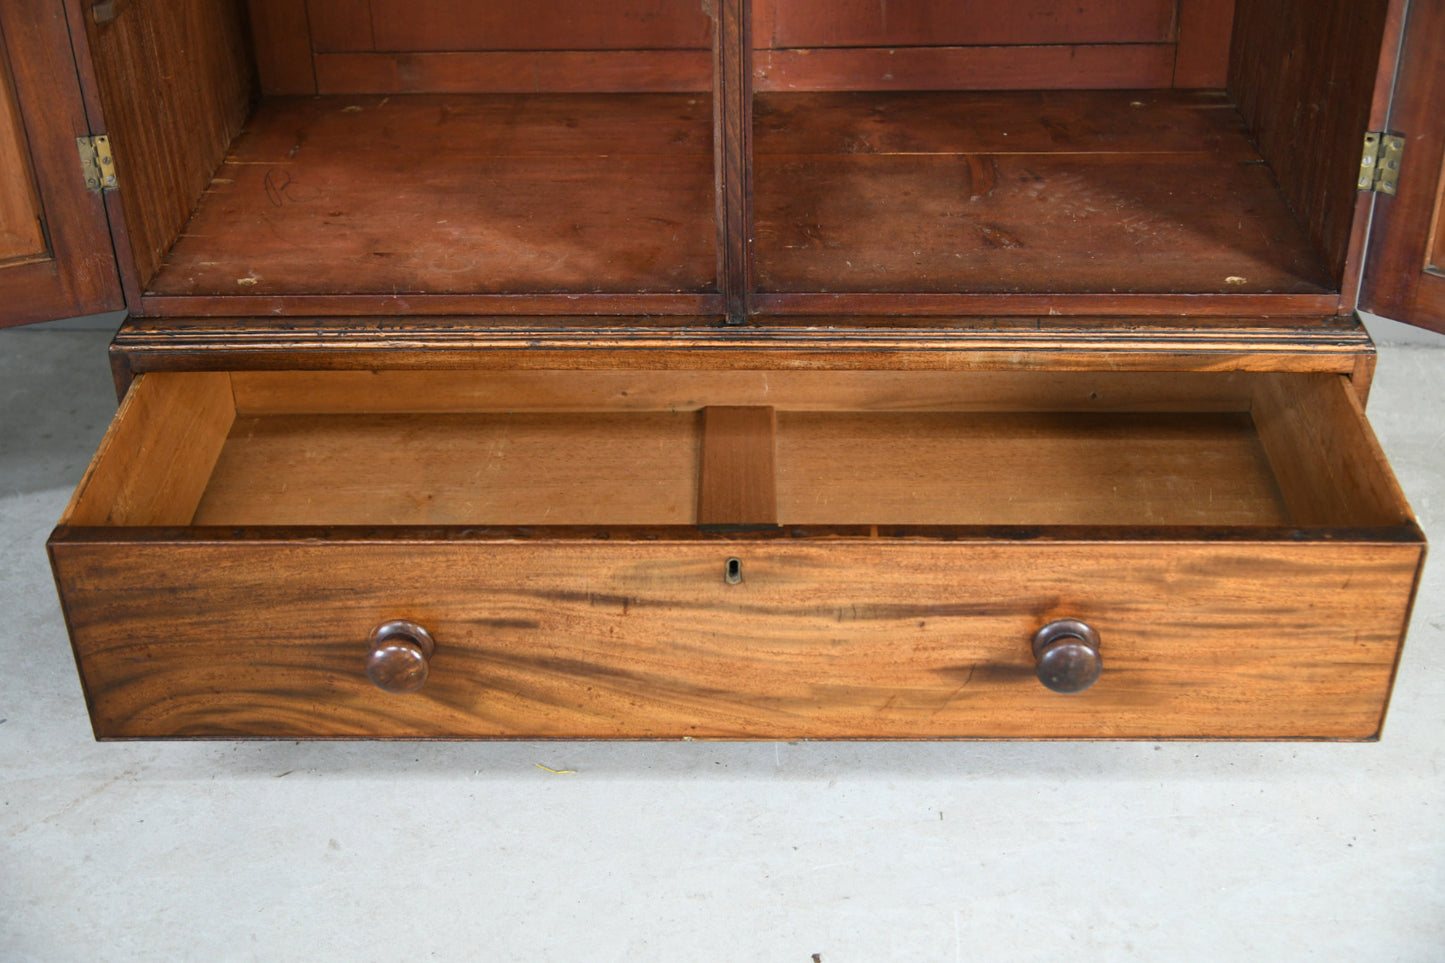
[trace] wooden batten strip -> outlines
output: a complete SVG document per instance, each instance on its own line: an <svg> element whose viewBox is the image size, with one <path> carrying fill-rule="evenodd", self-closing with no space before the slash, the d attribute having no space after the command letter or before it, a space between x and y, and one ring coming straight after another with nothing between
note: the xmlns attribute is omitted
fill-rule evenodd
<svg viewBox="0 0 1445 963"><path fill-rule="evenodd" d="M1155 44L1129 44L1010 46L820 48L757 50L754 55L754 77L757 91L1095 89L1159 88L1172 86L1176 46L1159 42Z"/></svg>
<svg viewBox="0 0 1445 963"><path fill-rule="evenodd" d="M698 486L697 524L710 526L777 525L776 438L776 416L774 408L759 406L710 406L702 410L702 438Z"/></svg>
<svg viewBox="0 0 1445 963"><path fill-rule="evenodd" d="M1053 3L993 4L961 3L956 0L909 0L899 3L823 0L774 0L765 18L771 22L768 45L780 47L857 47L866 45L911 46L930 44L966 45L971 44L1019 45L1074 42L1118 45L1142 42L1167 42L1173 39L1176 0L1091 0L1087 3Z"/></svg>
<svg viewBox="0 0 1445 963"><path fill-rule="evenodd" d="M320 52L315 55L319 92L323 94L478 93L587 93L708 92L711 82L711 56L706 49L688 50L398 52Z"/></svg>
<svg viewBox="0 0 1445 963"><path fill-rule="evenodd" d="M241 415L287 415L585 411L654 412L705 409L716 413L779 410L848 411L1175 412L1247 412L1255 375L1237 372L1092 372L976 371L964 378L947 371L656 370L427 370L294 371L236 371L231 374L237 409Z"/></svg>

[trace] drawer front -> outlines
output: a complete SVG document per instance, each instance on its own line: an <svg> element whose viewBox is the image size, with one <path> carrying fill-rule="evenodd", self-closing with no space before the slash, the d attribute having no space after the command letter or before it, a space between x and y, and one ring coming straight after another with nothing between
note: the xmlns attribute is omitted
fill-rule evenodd
<svg viewBox="0 0 1445 963"><path fill-rule="evenodd" d="M1423 547L1419 543L1246 541L1134 542L747 538L662 541L539 540L133 541L60 529L50 549L98 737L850 738L1372 738L1379 733ZM1049 691L1038 681L1031 640L1037 629L1056 619L1081 619L1099 632L1103 672L1093 687L1070 695ZM394 618L419 622L436 640L425 685L406 695L381 690L365 672L374 628ZM728 579L728 559L738 559L737 581Z"/></svg>

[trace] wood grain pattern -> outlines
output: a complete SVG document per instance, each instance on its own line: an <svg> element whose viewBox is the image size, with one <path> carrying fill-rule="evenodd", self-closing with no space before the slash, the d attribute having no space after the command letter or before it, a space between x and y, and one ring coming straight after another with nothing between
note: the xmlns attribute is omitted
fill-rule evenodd
<svg viewBox="0 0 1445 963"><path fill-rule="evenodd" d="M121 264L122 272L133 271L139 288L152 279L248 115L254 82L243 16L235 0L180 0L176 2L127 5L115 21L102 25L85 18L108 131L119 169L124 171L124 188L119 193L135 265Z"/></svg>
<svg viewBox="0 0 1445 963"><path fill-rule="evenodd" d="M940 320L851 315L772 318L740 328L725 328L698 318L621 318L601 325L594 317L505 318L487 317L411 317L402 328L385 317L246 317L242 318L158 317L127 319L113 341L112 356L122 388L132 374L147 370L293 370L300 352L313 370L399 369L414 371L541 369L712 370L729 369L836 371L887 368L903 371L1321 371L1356 377L1362 360L1374 357L1368 335L1355 317L1318 316L1289 319L1130 317L945 317Z"/></svg>
<svg viewBox="0 0 1445 963"><path fill-rule="evenodd" d="M313 63L311 30L306 5L292 0L248 0L249 20L258 83L263 94L276 95L317 94L316 72Z"/></svg>
<svg viewBox="0 0 1445 963"><path fill-rule="evenodd" d="M28 145L15 97L12 78L4 45L0 43L0 262L43 256L48 253L41 222L39 202L35 189Z"/></svg>
<svg viewBox="0 0 1445 963"><path fill-rule="evenodd" d="M99 195L87 192L79 175L76 138L90 133L85 102L77 82L77 65L71 43L66 7L46 0L13 0L0 6L0 58L9 62L9 77L3 76L4 63L0 63L0 87L10 82L16 111L9 124L0 124L0 155L8 159L0 176L0 191L18 191L7 200L6 222L18 217L23 222L10 251L29 247L32 251L0 267L0 327L112 310L123 304L104 202ZM47 245L36 251L28 196L39 204L36 213L43 219Z"/></svg>
<svg viewBox="0 0 1445 963"><path fill-rule="evenodd" d="M1339 312L1338 293L1298 294L1259 293L1255 294L1013 293L845 291L759 293L748 299L754 316L785 318L792 316L831 316L848 313L866 316L900 315L914 319L983 316L1045 317L1103 317L1136 316L1187 317L1197 320L1253 315L1257 318L1292 323L1297 319L1317 319L1323 314ZM253 305L245 314L277 309L281 305ZM366 303L360 313L375 311L377 306ZM199 310L193 305L187 314Z"/></svg>
<svg viewBox="0 0 1445 963"><path fill-rule="evenodd" d="M1166 372L975 370L967 372L888 370L727 370L496 370L236 371L229 373L237 411L243 415L302 414L451 413L497 410L512 412L666 412L702 410L714 413L720 428L734 427L741 435L739 442L771 449L773 417L762 409L790 411L909 411L1248 412L1256 378L1241 372L1170 371Z"/></svg>
<svg viewBox="0 0 1445 963"><path fill-rule="evenodd" d="M1031 46L995 46L853 47L765 50L756 51L754 77L758 91L1014 90L1029 89L1126 89L1168 87L1174 76L1175 48L1168 44L1060 44Z"/></svg>
<svg viewBox="0 0 1445 963"><path fill-rule="evenodd" d="M60 530L49 544L97 734L101 738L164 737L787 738L1232 738L1367 739L1378 735L1422 547L1410 543L1258 542L1032 543L783 539L688 542L391 541L381 534L355 540L93 541L84 530ZM1029 639L1039 626L1057 617L1083 618L1101 632L1105 674L1092 689L1075 697L1049 693L1034 679ZM363 675L368 633L379 622L400 617L418 620L437 638L429 682L414 696L382 694ZM740 557L747 577L735 586L721 578L725 557Z"/></svg>
<svg viewBox="0 0 1445 963"><path fill-rule="evenodd" d="M628 0L624 3L599 4L591 0L490 0L482 5L469 0L428 0L425 15L418 15L417 4L411 0L370 0L374 49L397 51L509 50L590 50L709 49L711 25L699 0Z"/></svg>
<svg viewBox="0 0 1445 963"><path fill-rule="evenodd" d="M1055 0L1021 0L1008 4L960 4L951 0L776 0L771 45L792 48L881 46L1086 44L1163 43L1173 41L1175 0L1093 0L1081 3L1060 3Z"/></svg>
<svg viewBox="0 0 1445 963"><path fill-rule="evenodd" d="M212 182L150 291L161 296L551 292L704 292L717 289L709 99L697 95L515 96L418 95L406 97L272 98L263 103Z"/></svg>
<svg viewBox="0 0 1445 963"><path fill-rule="evenodd" d="M334 416L312 414L237 418L193 517L196 525L341 525L456 524L461 525L692 524L697 503L698 428L695 412L593 413L575 410L564 413L383 414Z"/></svg>
<svg viewBox="0 0 1445 963"><path fill-rule="evenodd" d="M781 524L980 525L1280 525L1286 519L1267 460L1247 414L1188 415L1047 413L835 413L784 412L778 422L778 517Z"/></svg>
<svg viewBox="0 0 1445 963"><path fill-rule="evenodd" d="M752 46L756 53L763 53L774 46L775 29L778 0L751 0L750 19Z"/></svg>
<svg viewBox="0 0 1445 963"><path fill-rule="evenodd" d="M150 295L139 298L145 316L235 318L272 315L317 316L402 316L449 317L461 315L525 318L567 315L611 315L671 318L680 316L707 319L723 316L723 298L718 292L674 293L601 293L585 292L462 294L412 294L404 293L311 295L307 294L243 295ZM1290 311L1290 304L1270 305L1263 309L1266 314ZM1176 313L1179 305L1169 305ZM1316 308L1316 314L1329 308Z"/></svg>
<svg viewBox="0 0 1445 963"><path fill-rule="evenodd" d="M1440 223L1445 214L1445 115L1439 107L1445 95L1445 14L1438 4L1411 3L1388 128L1407 136L1406 156L1402 163L1397 196L1377 195L1361 300L1361 306L1389 317L1445 332L1445 232Z"/></svg>
<svg viewBox="0 0 1445 963"><path fill-rule="evenodd" d="M1357 219L1357 182L1363 133L1369 121L1381 59L1393 57L1394 51L1380 48L1392 0L1366 0L1321 4L1308 0L1240 1L1235 18L1229 88L1286 201L1300 216L1315 249L1339 285L1360 267L1349 261L1352 233L1365 228Z"/></svg>
<svg viewBox="0 0 1445 963"><path fill-rule="evenodd" d="M1160 93L1065 92L1004 94L769 94L758 97L756 244L758 287L765 293L1024 293L1329 294L1334 284L1265 166L1259 163L1238 116L1218 95ZM1177 123L1181 133L1146 146L1140 134ZM808 117L827 116L814 131ZM1203 131L1191 145L1184 131Z"/></svg>
<svg viewBox="0 0 1445 963"><path fill-rule="evenodd" d="M1265 375L1258 380L1253 408L1254 420L1278 480L1293 525L1395 525L1411 521L1411 512L1366 419L1360 399L1340 378L1323 375L1296 377Z"/></svg>
<svg viewBox="0 0 1445 963"><path fill-rule="evenodd" d="M1177 88L1224 88L1228 80L1235 0L1178 0L1177 48L1172 85Z"/></svg>
<svg viewBox="0 0 1445 963"><path fill-rule="evenodd" d="M597 92L646 93L711 92L712 56L706 51L515 51L404 53L384 52L318 53L315 60L319 91L324 94L473 93L586 93Z"/></svg>
<svg viewBox="0 0 1445 963"><path fill-rule="evenodd" d="M1221 91L1183 91L1113 92L1040 90L956 93L888 94L819 93L804 95L771 94L757 98L755 141L759 155L838 154L1092 154L1207 153L1229 163L1259 162L1239 114Z"/></svg>
<svg viewBox="0 0 1445 963"><path fill-rule="evenodd" d="M371 0L305 0L305 9L309 22L315 50L319 52L348 51L367 51L376 49L372 19Z"/></svg>
<svg viewBox="0 0 1445 963"><path fill-rule="evenodd" d="M754 229L754 196L753 104L751 53L750 0L721 0L715 17L714 46L715 63L714 140L716 147L716 219L718 234L718 275L725 302L726 320L731 324L743 324L749 313L748 298L755 289Z"/></svg>
<svg viewBox="0 0 1445 963"><path fill-rule="evenodd" d="M66 523L82 525L189 525L235 416L229 379L224 373L174 373L138 379L132 386L63 516Z"/></svg>
<svg viewBox="0 0 1445 963"><path fill-rule="evenodd" d="M705 526L776 525L778 519L776 439L777 419L774 408L759 405L711 405L701 409L701 438L696 523Z"/></svg>
<svg viewBox="0 0 1445 963"><path fill-rule="evenodd" d="M930 372L619 372L485 372L367 375L337 372L151 374L135 386L70 513L78 524L315 525L854 525L1270 525L1389 526L1410 523L1410 512L1369 432L1358 400L1339 376L991 372L962 377Z"/></svg>

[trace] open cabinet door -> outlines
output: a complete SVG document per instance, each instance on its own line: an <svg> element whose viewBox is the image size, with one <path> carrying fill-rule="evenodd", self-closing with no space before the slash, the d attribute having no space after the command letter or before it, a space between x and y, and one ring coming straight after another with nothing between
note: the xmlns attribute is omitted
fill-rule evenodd
<svg viewBox="0 0 1445 963"><path fill-rule="evenodd" d="M1445 215L1445 4L1435 0L1413 0L1409 6L1387 131L1405 137L1396 195L1377 195L1360 304L1362 308L1386 317L1445 332Z"/></svg>
<svg viewBox="0 0 1445 963"><path fill-rule="evenodd" d="M100 183L88 188L81 162L80 140L90 135L64 3L59 0L0 0L0 327L114 310L124 305Z"/></svg>

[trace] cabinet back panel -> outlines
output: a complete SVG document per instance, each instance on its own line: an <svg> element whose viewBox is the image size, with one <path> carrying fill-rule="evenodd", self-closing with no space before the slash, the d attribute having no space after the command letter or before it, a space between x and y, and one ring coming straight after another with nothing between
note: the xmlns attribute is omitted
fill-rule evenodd
<svg viewBox="0 0 1445 963"><path fill-rule="evenodd" d="M366 51L375 50L371 0L307 0L304 6L314 48L318 51Z"/></svg>
<svg viewBox="0 0 1445 963"><path fill-rule="evenodd" d="M625 3L599 3L594 0L492 0L479 4L472 0L370 0L373 49L399 51L524 50L708 49L711 41L711 23L698 0L629 0ZM315 7L322 0L310 0L310 6Z"/></svg>
<svg viewBox="0 0 1445 963"><path fill-rule="evenodd" d="M1169 87L1220 88L1226 79L1234 0L1031 0L1009 5L960 4L945 0L754 0L752 8L755 78L759 90L1113 88ZM712 23L695 0L630 0L625 4L601 5L580 0L506 0L480 5L458 0L309 0L300 18L310 23L290 32L303 33L320 93L346 93L706 90L710 84ZM273 58L271 49L296 45L296 36L257 30L258 59L264 64ZM272 86L263 69L267 92L300 93L294 87ZM263 8L282 0L255 0Z"/></svg>
<svg viewBox="0 0 1445 963"><path fill-rule="evenodd" d="M764 38L774 48L889 46L1082 44L1101 43L1172 43L1174 38L1176 0L1086 0L1064 3L1053 0L1018 0L1005 4L960 3L955 0L772 0L771 36Z"/></svg>
<svg viewBox="0 0 1445 963"><path fill-rule="evenodd" d="M306 5L311 61L319 93L510 92L653 92L708 91L711 87L713 25L700 3L689 0L633 0L626 4L601 5L583 0L501 0L480 5L461 0L310 0ZM258 47L295 42L286 36L264 37L258 30ZM267 92L301 92L277 86Z"/></svg>
<svg viewBox="0 0 1445 963"><path fill-rule="evenodd" d="M1001 5L963 4L940 0L755 0L753 32L758 90L975 90L1045 88L1112 89L1156 87L1217 88L1225 84L1234 0L1091 0L1079 3L1037 0Z"/></svg>
<svg viewBox="0 0 1445 963"><path fill-rule="evenodd" d="M123 182L120 197L139 281L143 286L152 278L246 119L251 103L253 77L242 13L234 0L173 0L163 3L121 4L118 19L103 25L86 18L108 133Z"/></svg>

